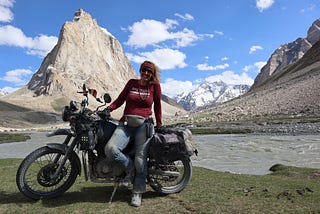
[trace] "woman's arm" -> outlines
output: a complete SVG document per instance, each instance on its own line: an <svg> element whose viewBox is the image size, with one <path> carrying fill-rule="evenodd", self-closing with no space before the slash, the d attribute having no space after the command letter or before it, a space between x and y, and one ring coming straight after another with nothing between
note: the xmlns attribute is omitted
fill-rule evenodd
<svg viewBox="0 0 320 214"><path fill-rule="evenodd" d="M109 108L112 110L114 110L120 107L125 101L128 91L129 91L132 80L129 80L122 91L119 95L116 100L109 105Z"/></svg>

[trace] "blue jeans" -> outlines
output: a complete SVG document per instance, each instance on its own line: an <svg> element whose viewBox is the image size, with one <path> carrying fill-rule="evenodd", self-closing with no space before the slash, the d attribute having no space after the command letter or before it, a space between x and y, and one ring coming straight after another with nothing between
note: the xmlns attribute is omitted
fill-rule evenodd
<svg viewBox="0 0 320 214"><path fill-rule="evenodd" d="M134 160L135 172L135 176L133 184L133 193L144 193L146 190L147 163L147 158L150 138L147 139L146 132L146 124L144 123L138 127L131 127L120 123L116 129L112 136L106 145L104 149L106 156L109 160L114 160L122 166L124 170L128 171L132 166L132 162L129 157L122 153L122 152L127 146L131 139L134 138L134 142L135 156Z"/></svg>

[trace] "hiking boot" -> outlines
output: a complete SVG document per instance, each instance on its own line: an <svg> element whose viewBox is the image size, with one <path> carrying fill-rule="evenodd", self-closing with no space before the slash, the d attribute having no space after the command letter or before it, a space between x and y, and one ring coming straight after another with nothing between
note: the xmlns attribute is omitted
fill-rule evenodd
<svg viewBox="0 0 320 214"><path fill-rule="evenodd" d="M142 194L140 193L133 193L132 195L131 204L132 206L137 207L141 206L141 204Z"/></svg>

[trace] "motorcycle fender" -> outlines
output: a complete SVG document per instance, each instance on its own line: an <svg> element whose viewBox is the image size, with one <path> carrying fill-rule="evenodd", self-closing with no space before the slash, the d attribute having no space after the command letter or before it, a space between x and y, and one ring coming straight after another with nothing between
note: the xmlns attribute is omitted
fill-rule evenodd
<svg viewBox="0 0 320 214"><path fill-rule="evenodd" d="M69 135L67 136L71 135L71 136L73 135L70 129L57 129L57 130L50 132L45 135L48 137L50 137L58 135Z"/></svg>
<svg viewBox="0 0 320 214"><path fill-rule="evenodd" d="M50 143L46 145L48 146L46 147L52 148L50 149L55 149L59 150L63 153L65 154L68 148L69 147L63 144L54 143ZM78 174L81 175L81 163L79 158L75 151L72 151L71 154L70 154L73 159L76 162L78 170Z"/></svg>

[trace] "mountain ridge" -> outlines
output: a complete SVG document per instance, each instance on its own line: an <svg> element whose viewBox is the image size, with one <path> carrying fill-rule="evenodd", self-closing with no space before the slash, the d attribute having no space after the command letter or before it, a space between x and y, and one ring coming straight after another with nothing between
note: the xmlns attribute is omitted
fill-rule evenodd
<svg viewBox="0 0 320 214"><path fill-rule="evenodd" d="M96 89L98 93L105 92L109 92L112 97L116 97L120 92L128 80L132 78L137 78L136 74L128 59L124 54L120 43L110 34L106 30L102 30L95 20L87 13L81 9L74 14L74 21L66 21L61 28L59 38L56 45L49 54L45 57L36 73L32 77L26 86L4 97L7 101L19 105L23 100L26 106L37 109L51 111L56 111L64 106L59 104L63 99L65 103L72 99L82 100L81 95L77 95L77 91L81 90L84 83L89 87ZM36 104L41 101L41 105ZM102 94L97 95L102 96Z"/></svg>
<svg viewBox="0 0 320 214"><path fill-rule="evenodd" d="M303 57L296 62L285 67L269 78L264 83L243 95L234 99L221 104L213 108L202 110L190 115L190 120L197 124L205 124L210 125L222 122L237 123L241 122L250 123L276 123L281 121L281 123L304 122L309 121L316 122L320 122L320 86L319 82L320 78L320 41L318 41L305 53Z"/></svg>
<svg viewBox="0 0 320 214"><path fill-rule="evenodd" d="M28 107L27 114L17 117L22 121L22 125L36 123L35 118L40 115L44 115L41 121L44 122L53 120L58 117L50 113L60 112L61 108L68 103L71 99L80 101L82 97L76 92L81 89L83 83L90 87L94 87L98 92L99 97L101 92L111 92L112 99L116 97L128 79L138 77L123 52L120 43L109 33L99 27L89 14L80 9L75 15L73 22L66 22L61 30L57 46L45 58L40 67L26 86L8 95L2 96L0 99L19 106ZM301 57L295 61L286 60L291 62L275 72L253 87L246 93L218 105L213 104L195 111L186 116L184 111L170 99L163 95L163 114L172 122L176 123L178 118L172 115L182 116L183 121L190 123L205 125L222 122L245 122L252 121L260 123L262 121L272 122L282 118L288 121L302 121L310 119L320 121L320 83L320 41L313 44L305 53L299 55L300 49L289 49L298 51L292 55ZM315 39L318 35L318 19L317 24L309 28L308 35ZM0 125L10 126L10 118L3 123L1 122L8 112L3 110L1 114ZM88 25L92 35L87 32L81 33L80 29L85 30ZM122 113L122 108L115 114L119 117ZM275 55L271 55L268 61L271 63ZM7 106L0 101L0 106ZM92 40L98 43L93 45ZM106 80L111 81L105 85ZM18 126L18 121L13 124ZM82 51L85 55L79 55ZM70 35L65 35L68 31ZM58 49L63 46L63 50ZM281 58L282 54L277 56ZM69 45L73 41L73 45Z"/></svg>
<svg viewBox="0 0 320 214"><path fill-rule="evenodd" d="M188 93L183 93L179 95L174 98L185 110L189 111L193 111L205 108L214 106L232 99L241 95L245 93L249 90L250 86L248 85L229 85L222 81L210 82L205 81L199 85L196 89Z"/></svg>
<svg viewBox="0 0 320 214"><path fill-rule="evenodd" d="M261 69L259 73L255 79L253 84L250 89L251 90L255 89L271 76L281 70L288 65L293 63L297 61L302 58L305 53L318 41L320 40L320 19L317 19L312 23L307 32L307 36L304 38L298 38L294 41L286 44L283 44L273 52L268 60L266 65Z"/></svg>
<svg viewBox="0 0 320 214"><path fill-rule="evenodd" d="M106 91L110 94L113 100L118 96L129 79L137 79L138 77L129 60L124 53L120 42L105 29L101 28L98 24L96 20L92 18L90 14L81 9L75 12L73 21L66 21L62 26L57 44L43 60L39 68L33 75L27 85L11 93L0 98L2 100L18 106L24 106L35 111L59 113L64 106L69 104L70 100L81 101L84 97L76 91L82 91L82 85L85 84L89 88L93 88L98 92L97 97L101 97ZM162 101L163 116L173 116L177 111L185 113L182 109ZM120 118L123 112L123 106L112 112L114 118ZM97 102L90 101L90 108L95 108L100 104Z"/></svg>
<svg viewBox="0 0 320 214"><path fill-rule="evenodd" d="M285 46L281 45L270 57L266 66L262 68L255 80L255 83L248 92L238 97L214 107L201 110L194 113L187 119L195 124L210 125L220 123L259 123L257 124L274 123L319 122L320 120L320 62L320 19L316 19L312 24L307 33L306 39L299 38ZM303 54L299 48L288 48L286 53L284 47L290 46L297 47L301 41L310 41L311 47L306 49ZM281 69L275 70L271 73L265 69L273 63L277 64L281 61ZM287 54L299 57L289 63ZM277 52L283 53L276 56ZM263 80L260 76L264 76Z"/></svg>

